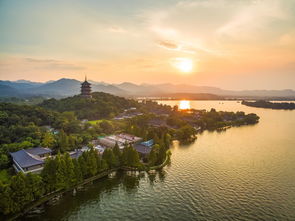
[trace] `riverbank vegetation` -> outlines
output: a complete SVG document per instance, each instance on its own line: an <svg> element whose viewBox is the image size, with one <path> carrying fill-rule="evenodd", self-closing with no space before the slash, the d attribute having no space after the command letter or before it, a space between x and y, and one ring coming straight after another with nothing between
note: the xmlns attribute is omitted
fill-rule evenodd
<svg viewBox="0 0 295 221"><path fill-rule="evenodd" d="M295 103L289 102L271 102L263 100L259 100L254 102L251 102L243 100L241 103L242 104L248 106L261 108L276 109L290 110L294 110L295 108Z"/></svg>
<svg viewBox="0 0 295 221"><path fill-rule="evenodd" d="M112 169L119 169L125 167L138 170L148 170L150 165L162 165L167 158L166 150L156 143L150 155L148 163L146 164L141 163L137 151L131 146L126 146L121 153L117 144L113 149L106 149L102 155L98 154L97 151L92 148L88 151L84 152L78 159L72 159L68 153L62 154L58 153L56 157L52 158L47 158L44 168L40 175L30 173L26 175L19 173L6 182L0 181L0 213L5 214L15 213L21 211L30 203L54 192L73 188L87 179L95 176L105 171Z"/></svg>

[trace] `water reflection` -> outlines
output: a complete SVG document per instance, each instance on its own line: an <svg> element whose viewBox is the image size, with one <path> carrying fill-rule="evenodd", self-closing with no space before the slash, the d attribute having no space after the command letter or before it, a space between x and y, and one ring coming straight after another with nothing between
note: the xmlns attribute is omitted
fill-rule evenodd
<svg viewBox="0 0 295 221"><path fill-rule="evenodd" d="M148 176L148 178L150 182L149 181L150 185L152 185L153 187L155 180L156 182L156 173L149 173Z"/></svg>
<svg viewBox="0 0 295 221"><path fill-rule="evenodd" d="M160 181L163 182L164 182L167 175L167 173L164 169L159 171L158 172L158 176Z"/></svg>
<svg viewBox="0 0 295 221"><path fill-rule="evenodd" d="M77 191L75 195L71 192L65 193L61 199L57 201L53 202L49 202L35 209L29 213L19 219L20 220L40 220L40 217L46 217L46 220L58 220L67 216L74 213L78 210L85 205L89 205L102 203L106 196L122 190L127 194L136 194L140 186L142 180L144 183L146 178L151 182L148 183L152 186L159 181L160 182L164 182L167 172L163 170L157 170L152 173L128 171L128 172L119 171L111 178L103 178L95 181L91 183L85 185Z"/></svg>
<svg viewBox="0 0 295 221"><path fill-rule="evenodd" d="M179 109L182 110L186 110L191 109L190 105L190 101L186 100L182 100L180 101L179 102Z"/></svg>

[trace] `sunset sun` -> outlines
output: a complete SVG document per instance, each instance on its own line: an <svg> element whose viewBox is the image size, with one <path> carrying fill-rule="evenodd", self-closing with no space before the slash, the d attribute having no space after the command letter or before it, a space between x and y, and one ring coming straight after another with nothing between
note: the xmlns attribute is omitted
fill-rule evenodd
<svg viewBox="0 0 295 221"><path fill-rule="evenodd" d="M174 58L173 64L178 70L184 73L188 73L192 71L193 67L193 61L191 59L187 58L176 58L175 60Z"/></svg>

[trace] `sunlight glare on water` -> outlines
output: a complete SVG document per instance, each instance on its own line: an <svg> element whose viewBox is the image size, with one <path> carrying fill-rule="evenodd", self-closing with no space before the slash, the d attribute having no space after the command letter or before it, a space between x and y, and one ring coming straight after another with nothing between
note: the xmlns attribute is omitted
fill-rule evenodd
<svg viewBox="0 0 295 221"><path fill-rule="evenodd" d="M179 101L179 109L182 110L186 110L190 109L190 101L186 100L183 100Z"/></svg>

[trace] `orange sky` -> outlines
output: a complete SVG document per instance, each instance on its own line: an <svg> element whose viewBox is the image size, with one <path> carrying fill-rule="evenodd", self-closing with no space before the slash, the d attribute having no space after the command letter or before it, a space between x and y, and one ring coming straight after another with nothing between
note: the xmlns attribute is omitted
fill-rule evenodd
<svg viewBox="0 0 295 221"><path fill-rule="evenodd" d="M0 2L0 76L2 80L12 80L25 79L35 81L44 81L53 80L65 77L83 80L85 73L91 80L115 83L128 81L138 83L186 83L198 85L216 86L227 89L274 89L295 88L295 2L291 0L247 0L243 1L229 0L213 0L177 1L173 0L161 1L152 0L148 1L124 1L112 0L103 2L90 0L82 1L72 1L70 6L68 1L26 1L6 0ZM189 59L193 64L193 69L188 72L181 71L174 62L180 59Z"/></svg>

